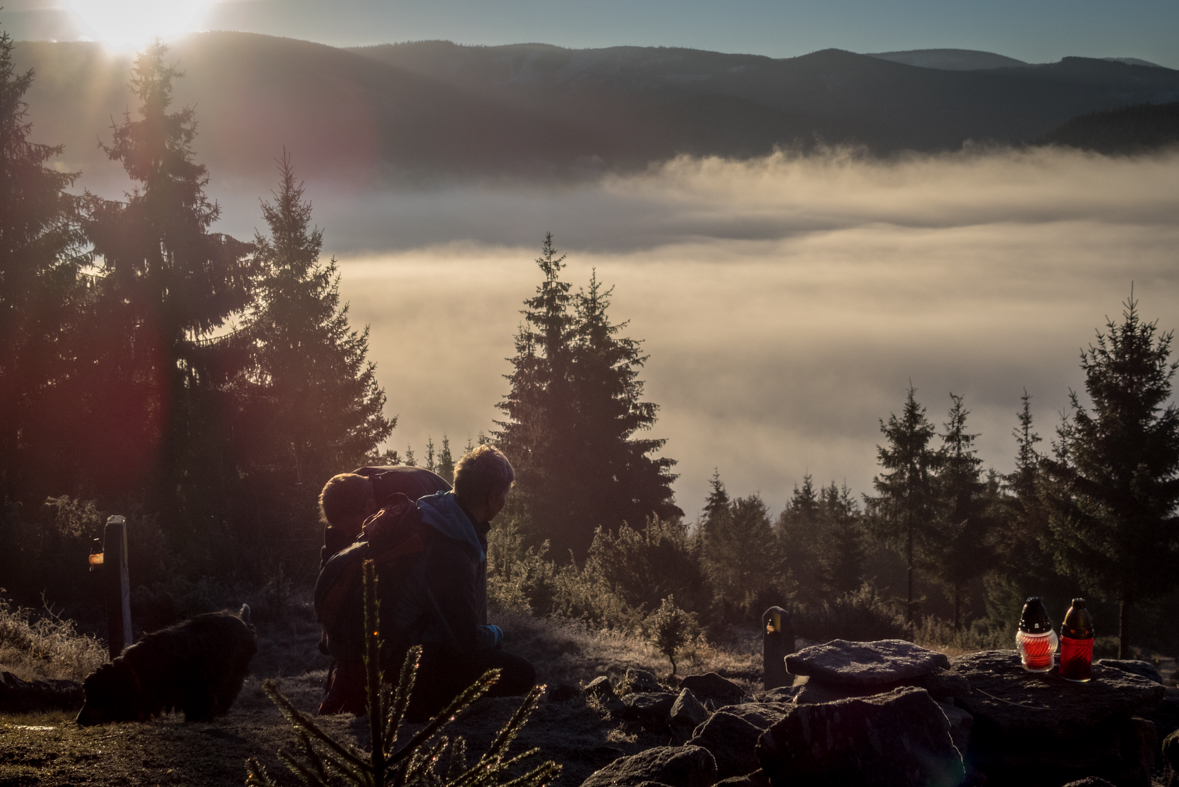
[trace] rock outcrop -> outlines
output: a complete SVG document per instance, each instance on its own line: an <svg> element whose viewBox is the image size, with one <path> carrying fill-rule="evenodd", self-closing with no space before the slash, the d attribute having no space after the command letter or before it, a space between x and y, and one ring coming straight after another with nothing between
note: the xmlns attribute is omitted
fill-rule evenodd
<svg viewBox="0 0 1179 787"><path fill-rule="evenodd" d="M906 686L881 695L799 706L763 734L754 750L764 772L774 786L808 787L822 785L853 784L863 787L911 787L918 784L933 787L956 787L963 782L965 772L962 757L951 741L949 722L930 695L924 690Z"/></svg>
<svg viewBox="0 0 1179 787"><path fill-rule="evenodd" d="M1108 782L1120 787L1149 787L1152 766L1158 751L1179 762L1179 734L1162 744L1152 718L1171 718L1166 692L1173 692L1179 709L1179 690L1163 687L1147 662L1102 660L1093 665L1093 680L1084 684L1069 683L1053 672L1038 674L1024 671L1014 650L975 653L953 658L898 640L867 643L835 641L795 653L785 659L798 684L744 697L739 686L716 674L684 677L677 696L640 671L630 672L617 693L606 678L599 678L585 687L584 694L614 718L630 719L683 740L692 731L684 746L657 749L616 762L591 776L587 787L703 784L704 775L727 787L799 787L826 785L905 787L912 785L1020 785L1052 787L1070 782L1095 786Z"/></svg>
<svg viewBox="0 0 1179 787"><path fill-rule="evenodd" d="M582 787L637 787L641 785L667 785L671 787L712 787L716 780L716 766L712 756L706 749L690 746L652 748L635 755L621 758L591 775L587 780L582 783Z"/></svg>
<svg viewBox="0 0 1179 787"><path fill-rule="evenodd" d="M963 676L973 688L970 696L956 703L973 717L968 763L994 783L1049 784L1095 776L1105 778L1122 787L1149 787L1156 735L1153 724L1133 715L1162 701L1166 687L1127 671L1095 663L1090 683L1070 683L1054 672L1036 674L1023 671L1015 651L987 651L953 658L950 673Z"/></svg>

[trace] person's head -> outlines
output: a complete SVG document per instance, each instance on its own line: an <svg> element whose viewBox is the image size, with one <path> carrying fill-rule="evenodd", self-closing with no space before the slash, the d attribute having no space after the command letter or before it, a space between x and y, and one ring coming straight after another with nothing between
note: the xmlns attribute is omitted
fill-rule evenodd
<svg viewBox="0 0 1179 787"><path fill-rule="evenodd" d="M321 521L333 528L359 532L364 519L376 510L377 506L372 481L367 477L352 473L334 475L325 485L319 497Z"/></svg>
<svg viewBox="0 0 1179 787"><path fill-rule="evenodd" d="M500 451L488 445L480 445L461 458L455 468L453 490L459 504L479 521L488 521L500 512L505 504L507 495L514 481L514 471L506 456Z"/></svg>

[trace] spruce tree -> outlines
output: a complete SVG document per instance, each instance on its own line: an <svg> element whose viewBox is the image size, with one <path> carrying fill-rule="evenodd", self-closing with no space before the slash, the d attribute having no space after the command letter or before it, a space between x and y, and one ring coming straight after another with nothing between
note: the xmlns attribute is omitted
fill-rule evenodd
<svg viewBox="0 0 1179 787"><path fill-rule="evenodd" d="M600 525L612 531L625 522L638 526L652 516L663 520L680 518L683 512L674 504L672 489L674 459L650 456L664 447L665 440L637 436L654 426L658 405L641 400L644 385L637 376L646 359L638 341L618 335L627 323L611 324L607 313L612 289L604 291L593 272L588 287L575 295L576 319L572 369L576 417L573 439L579 449L573 457L582 492L577 511L576 530L585 535ZM583 539L583 544L574 543L575 554L590 544Z"/></svg>
<svg viewBox="0 0 1179 787"><path fill-rule="evenodd" d="M649 429L655 420L657 405L641 401L642 386L637 374L644 361L637 341L617 335L626 324L614 325L608 319L609 295L592 275L588 289L571 295L569 284L560 278L565 256L558 256L549 234L537 263L545 277L534 297L525 301L524 322L517 336L510 392L500 406L507 417L498 424L497 443L517 468L517 491L510 502L510 513L535 544L549 539L555 556L585 558L598 525L612 531L626 521L636 526L652 515L666 519L683 515L672 500L673 460L648 456L663 446L663 440L636 437L636 432Z"/></svg>
<svg viewBox="0 0 1179 787"><path fill-rule="evenodd" d="M444 434L442 439L442 443L437 463L437 474L449 483L453 484L454 472L456 463L451 450L448 437Z"/></svg>
<svg viewBox="0 0 1179 787"><path fill-rule="evenodd" d="M964 594L969 583L992 566L989 544L991 521L987 483L982 479L982 462L973 446L977 435L966 432L966 421L969 411L964 408L963 397L951 394L952 406L942 434L941 460L936 482L939 504L937 527L931 538L937 556L930 562L933 573L952 593L954 628L960 628Z"/></svg>
<svg viewBox="0 0 1179 787"><path fill-rule="evenodd" d="M515 340L516 355L511 359L513 370L507 377L511 389L499 406L506 416L494 438L498 447L503 450L516 469L516 486L506 511L533 545L549 539L558 560L565 559L573 539L561 536L566 532L573 507L567 503L573 482L569 455L576 450L571 432L574 419L570 369L572 362L573 323L571 285L560 278L565 256L557 254L550 233L545 236L540 257L535 260L544 277L534 296L525 300L524 319Z"/></svg>
<svg viewBox="0 0 1179 787"><path fill-rule="evenodd" d="M990 545L995 562L996 574L988 583L988 615L999 620L1014 620L1028 595L1040 595L1046 603L1063 609L1075 590L1073 581L1062 577L1056 568L1050 546L1050 534L1047 511L1039 495L1043 477L1042 456L1035 446L1043 441L1035 429L1031 405L1032 396L1024 389L1012 434L1017 444L1013 472L1001 477L1000 495Z"/></svg>
<svg viewBox="0 0 1179 787"><path fill-rule="evenodd" d="M66 426L76 425L67 415L75 411L76 340L81 301L85 293L79 267L86 261L79 223L77 199L65 192L78 175L47 166L64 148L34 143L29 139L32 127L24 98L34 79L33 70L18 73L13 60L14 43L8 33L0 30L0 414L0 503L11 500L40 503L55 489L37 488L37 480L52 477L59 485L76 459Z"/></svg>
<svg viewBox="0 0 1179 787"><path fill-rule="evenodd" d="M864 498L870 515L869 523L876 536L900 553L905 560L907 572L906 622L912 627L914 616L914 579L919 566L927 565L925 560L936 535L937 494L934 483L941 462L940 453L930 445L936 429L927 421L925 408L916 401L914 388L910 386L901 417L891 414L888 423L881 421L881 430L887 439L887 446L877 446L879 464L884 471L875 477L873 483L877 496Z"/></svg>
<svg viewBox="0 0 1179 787"><path fill-rule="evenodd" d="M1158 333L1157 322L1143 323L1132 295L1126 302L1121 324L1108 320L1105 333L1098 332L1096 343L1080 353L1090 405L1086 407L1073 391L1067 416L1058 429L1057 456L1043 459L1047 477L1043 487L1059 566L1078 581L1119 603L1119 658L1130 658L1131 613L1135 605L1157 598L1175 588L1179 546L1179 412L1171 398L1171 382L1178 364L1169 361L1173 332Z"/></svg>
<svg viewBox="0 0 1179 787"><path fill-rule="evenodd" d="M275 476L279 482L294 483L306 489L311 497L333 473L359 465L391 432L396 422L383 416L385 396L375 379L375 365L367 359L369 330L357 331L349 325L347 304L340 304L339 287L340 276L335 259L321 260L322 230L311 227L312 204L304 198L304 188L295 175L288 154L279 161L280 183L271 201L262 201L261 210L270 234L255 234L255 259L261 270L252 310L242 329L250 347L253 361L246 373L245 388L255 413L243 427L255 430L255 450L249 458L255 472Z"/></svg>
<svg viewBox="0 0 1179 787"><path fill-rule="evenodd" d="M702 526L706 528L709 524L717 519L728 515L731 500L719 475L719 469L714 467L714 475L709 479L710 491L706 501L701 522Z"/></svg>
<svg viewBox="0 0 1179 787"><path fill-rule="evenodd" d="M789 576L780 544L774 533L766 505L758 494L732 500L725 516L718 516L706 523L702 536L702 557L714 594L714 599L723 617L732 620L758 621L762 612L770 606L784 606L794 599L795 587Z"/></svg>
<svg viewBox="0 0 1179 787"><path fill-rule="evenodd" d="M864 565L866 558L863 524L858 505L848 485L837 486L833 480L830 485L821 490L818 505L818 514L821 525L817 552L821 581L826 592L831 595L854 592L860 588L864 580Z"/></svg>
<svg viewBox="0 0 1179 787"><path fill-rule="evenodd" d="M173 81L183 74L165 62L167 47L157 41L136 58L130 86L140 105L135 117L128 111L104 148L111 160L120 162L135 186L123 202L91 199L85 226L100 264L99 318L94 334L95 371L87 391L106 428L98 441L108 466L124 467L132 473L119 478L124 490L138 487L149 472L155 481L150 501L172 530L206 520L220 495L216 493L232 474L223 452L227 427L220 419L224 404L221 392L245 359L231 335L217 334L229 318L240 315L249 303L254 269L248 258L249 245L210 231L221 211L204 193L209 177L204 166L194 162L195 114L192 108L171 112Z"/></svg>
<svg viewBox="0 0 1179 787"><path fill-rule="evenodd" d="M781 545L787 567L798 583L800 592L805 600L817 599L823 591L818 555L821 529L819 501L811 475L806 473L801 486L795 485L792 496L779 516L775 530Z"/></svg>

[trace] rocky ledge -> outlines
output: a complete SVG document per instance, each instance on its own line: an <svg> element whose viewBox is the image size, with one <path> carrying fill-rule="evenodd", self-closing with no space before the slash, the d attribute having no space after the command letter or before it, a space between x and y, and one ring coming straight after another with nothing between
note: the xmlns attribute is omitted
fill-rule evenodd
<svg viewBox="0 0 1179 787"><path fill-rule="evenodd" d="M612 715L632 719L684 741L682 746L663 747L617 761L585 782L589 786L646 787L717 784L727 787L811 787L845 785L884 787L986 785L1053 787L1074 783L1123 787L1148 787L1160 743L1154 723L1167 692L1148 663L1131 661L1096 663L1089 684L1069 683L1054 673L1035 674L1024 671L1014 650L982 652L951 658L899 640L863 643L838 640L801 651L785 658L796 685L744 697L739 687L716 675L685 677L678 692L656 686L652 675L628 675L626 689L645 699L618 698L605 678L586 687ZM1171 746L1179 759L1179 742Z"/></svg>

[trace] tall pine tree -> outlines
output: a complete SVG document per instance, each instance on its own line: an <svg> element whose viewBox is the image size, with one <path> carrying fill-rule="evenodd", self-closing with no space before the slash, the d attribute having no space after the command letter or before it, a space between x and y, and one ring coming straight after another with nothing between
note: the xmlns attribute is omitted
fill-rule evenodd
<svg viewBox="0 0 1179 787"><path fill-rule="evenodd" d="M584 559L598 525L612 531L625 521L637 527L651 515L665 519L683 516L672 500L672 460L647 456L662 447L663 440L637 438L634 433L650 428L655 421L656 405L641 401L642 384L637 375L644 361L637 341L617 336L624 325L612 325L608 318L609 291L603 292L594 276L588 289L572 295L570 285L559 278L565 259L557 254L547 234L537 263L545 277L534 297L525 300L524 322L517 336L510 392L499 406L506 416L495 439L517 468L517 490L510 502L510 512L534 544L549 539L554 556Z"/></svg>
<svg viewBox="0 0 1179 787"><path fill-rule="evenodd" d="M837 486L833 480L829 486L823 488L819 494L818 513L821 526L817 552L821 580L826 593L835 594L852 592L860 588L864 580L864 567L866 556L862 518L858 505L848 485Z"/></svg>
<svg viewBox="0 0 1179 787"><path fill-rule="evenodd" d="M795 485L792 496L779 516L775 530L785 558L785 564L797 583L804 600L817 599L823 592L821 572L818 556L821 528L819 499L811 475L805 474L801 486Z"/></svg>
<svg viewBox="0 0 1179 787"><path fill-rule="evenodd" d="M954 628L960 628L966 589L971 581L976 579L992 566L989 537L992 523L987 483L982 479L982 462L973 446L977 435L966 432L966 421L969 411L964 408L963 397L951 394L952 406L942 434L941 464L935 481L940 501L936 531L932 535L936 557L930 562L933 572L942 584L951 590Z"/></svg>
<svg viewBox="0 0 1179 787"><path fill-rule="evenodd" d="M1119 658L1130 658L1131 613L1135 605L1175 589L1179 550L1179 412L1171 398L1171 383L1178 364L1169 361L1173 333L1158 334L1157 322L1143 323L1132 295L1126 304L1121 325L1108 320L1105 333L1097 333L1097 343L1080 355L1090 407L1085 407L1075 392L1071 394L1069 416L1058 429L1057 456L1043 460L1048 479L1044 487L1057 558L1062 568L1082 584L1119 603Z"/></svg>
<svg viewBox="0 0 1179 787"><path fill-rule="evenodd" d="M930 445L936 430L926 417L925 408L916 401L914 388L910 386L901 417L891 414L888 423L881 421L881 430L887 439L887 446L877 446L879 463L883 471L872 481L878 496L865 498L870 516L869 523L877 537L898 551L905 560L907 573L907 593L906 620L912 626L915 610L914 585L916 571L927 564L926 559L936 536L937 496L935 486L935 478L941 463L940 453Z"/></svg>
<svg viewBox="0 0 1179 787"><path fill-rule="evenodd" d="M47 495L63 492L39 483L50 478L59 485L75 460L66 426L73 426L66 414L73 411L77 326L84 289L79 267L85 262L77 199L65 192L78 175L57 170L47 163L62 152L62 147L33 143L24 97L33 82L33 71L18 73L13 60L14 43L7 32L0 31L0 414L0 503L12 500L41 503Z"/></svg>
<svg viewBox="0 0 1179 787"><path fill-rule="evenodd" d="M311 226L312 204L304 198L304 186L295 176L289 155L285 153L279 163L280 183L271 200L262 202L262 212L270 235L255 235L256 261L262 267L254 307L242 330L254 356L247 375L257 416L249 419L257 432L252 459L257 469L277 474L281 483L303 484L309 501L333 473L362 464L366 455L389 436L396 422L383 417L385 394L376 381L374 364L367 360L369 330L357 331L349 325L347 304L341 304L338 287L340 276L335 259L321 261L323 231Z"/></svg>
<svg viewBox="0 0 1179 787"><path fill-rule="evenodd" d="M125 492L153 479L149 503L172 531L197 532L209 518L219 519L220 491L234 472L225 454L224 387L246 358L221 330L229 318L240 315L249 303L253 271L247 244L210 231L220 209L206 197L207 169L194 161L195 115L191 107L172 113L172 82L183 74L165 62L167 47L157 41L135 59L130 88L140 104L136 116L126 113L105 149L110 158L121 163L135 186L122 202L92 199L85 227L101 265L99 318L95 326L93 356L96 360L89 389L93 410L103 418L94 445L108 467L119 471L107 479Z"/></svg>

